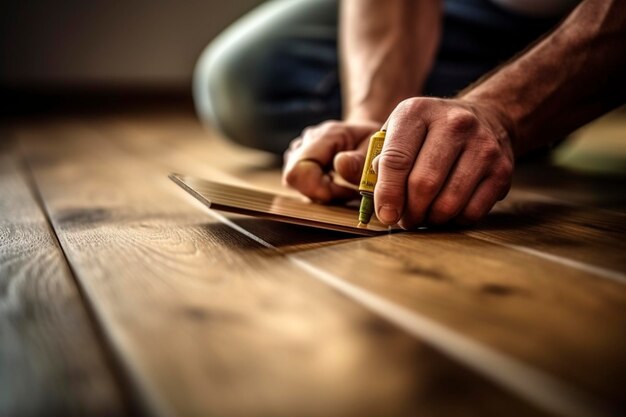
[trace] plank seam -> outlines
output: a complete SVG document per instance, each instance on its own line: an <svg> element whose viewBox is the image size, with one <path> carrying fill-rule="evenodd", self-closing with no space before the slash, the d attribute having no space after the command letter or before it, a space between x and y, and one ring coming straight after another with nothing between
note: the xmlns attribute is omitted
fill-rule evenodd
<svg viewBox="0 0 626 417"><path fill-rule="evenodd" d="M124 408L124 412L131 416L147 416L146 407L141 405L130 393L136 391L131 381L127 376L122 363L118 359L113 348L109 343L102 325L98 319L96 314L83 287L78 279L77 274L72 265L58 235L43 197L37 183L32 168L20 148L22 170L32 195L36 203L42 211L48 228L58 249L61 253L68 273L75 286L94 335L100 346L103 354L103 358L108 370L110 370L114 381L117 383L118 391Z"/></svg>
<svg viewBox="0 0 626 417"><path fill-rule="evenodd" d="M189 195L189 200L216 219L264 247L275 251L312 276L368 310L373 312L457 362L469 368L499 386L545 411L562 416L580 417L607 416L611 414L601 402L561 380L543 371L471 339L425 316L396 304L380 296L349 282L294 255L287 254L263 239L233 222L222 214L208 208Z"/></svg>
<svg viewBox="0 0 626 417"><path fill-rule="evenodd" d="M502 242L495 238L481 236L474 233L463 233L468 237L500 246L546 260L570 268L580 270L605 279L610 280L626 286L626 275L618 271L601 267L569 258L557 255L547 252L543 252L529 247Z"/></svg>

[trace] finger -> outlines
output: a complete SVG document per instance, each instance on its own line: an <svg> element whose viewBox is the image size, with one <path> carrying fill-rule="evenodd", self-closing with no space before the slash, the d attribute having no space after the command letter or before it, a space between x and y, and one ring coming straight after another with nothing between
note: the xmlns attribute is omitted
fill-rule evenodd
<svg viewBox="0 0 626 417"><path fill-rule="evenodd" d="M377 166L378 172L378 178L374 194L376 213L379 220L385 224L394 224L399 220L404 208L407 178L413 166L417 155L423 143L426 132L426 124L421 115L415 110L420 110L409 104L400 104L388 119L386 137Z"/></svg>
<svg viewBox="0 0 626 417"><path fill-rule="evenodd" d="M334 159L334 171L345 180L353 184L358 184L360 181L364 163L365 163L365 153L361 150L357 150L353 151L345 151L337 154Z"/></svg>
<svg viewBox="0 0 626 417"><path fill-rule="evenodd" d="M371 132L372 127L347 127L336 122L328 122L316 127L304 129L302 140L296 140L294 148L288 155L283 172L283 183L292 187L313 200L326 202L334 198L335 188L329 185L333 182L325 174L330 167L336 153L343 150L354 149L362 138ZM318 166L310 165L312 161L317 162Z"/></svg>
<svg viewBox="0 0 626 417"><path fill-rule="evenodd" d="M302 138L302 144L294 153L298 160L302 159L306 159L318 161L324 167L330 167L336 154L343 151L354 150L364 138L368 136L372 131L372 127L360 126L353 126L347 127L337 122L328 122L316 127L306 130Z"/></svg>
<svg viewBox="0 0 626 417"><path fill-rule="evenodd" d="M486 216L500 198L502 194L506 194L509 186L505 185L503 186L501 182L493 177L487 177L478 186L467 204L456 219L457 223L465 225L474 224Z"/></svg>
<svg viewBox="0 0 626 417"><path fill-rule="evenodd" d="M304 195L315 201L322 202L329 202L333 197L331 187L331 181L329 176L317 162L308 160L302 160L293 166L283 177L283 181L300 192Z"/></svg>
<svg viewBox="0 0 626 417"><path fill-rule="evenodd" d="M476 154L466 152L461 155L449 174L445 183L430 205L428 212L428 222L435 224L442 224L447 222L457 216L467 204L470 198L486 174L486 165L477 162Z"/></svg>
<svg viewBox="0 0 626 417"><path fill-rule="evenodd" d="M380 160L380 155L377 155L372 161L372 168L375 173L378 174L378 168Z"/></svg>
<svg viewBox="0 0 626 417"><path fill-rule="evenodd" d="M462 142L454 137L454 133L444 128L431 128L419 153L416 162L409 175L407 186L407 201L401 224L403 228L410 228L424 222L429 207L444 185L455 165L462 150Z"/></svg>
<svg viewBox="0 0 626 417"><path fill-rule="evenodd" d="M296 150L302 146L303 141L302 137L298 137L290 142L290 144L288 150L292 151Z"/></svg>
<svg viewBox="0 0 626 417"><path fill-rule="evenodd" d="M329 185L330 191L332 195L332 200L351 200L356 198L359 196L359 192L356 190L351 188L345 187L339 184L337 184L331 176L331 181Z"/></svg>

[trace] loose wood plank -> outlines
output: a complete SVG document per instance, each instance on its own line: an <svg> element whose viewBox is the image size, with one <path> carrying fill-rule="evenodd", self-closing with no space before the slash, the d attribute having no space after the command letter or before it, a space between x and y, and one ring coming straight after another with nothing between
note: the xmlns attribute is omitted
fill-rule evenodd
<svg viewBox="0 0 626 417"><path fill-rule="evenodd" d="M7 140L0 147L0 416L125 416L127 408L111 370L109 361L102 350L61 251L30 188L13 142Z"/></svg>
<svg viewBox="0 0 626 417"><path fill-rule="evenodd" d="M265 218L295 224L321 228L325 229L362 235L372 235L387 233L391 230L374 218L367 224L361 225L358 220L358 208L354 207L315 204L302 198L296 198L286 197L253 189L249 187L243 187L211 181L179 174L173 174L169 177L183 189L208 207L213 209Z"/></svg>
<svg viewBox="0 0 626 417"><path fill-rule="evenodd" d="M136 158L128 157L93 131L77 123L59 125L54 143L41 140L42 131L23 132L21 137L59 237L94 309L116 351L134 376L138 388L156 412L180 415L279 416L500 415L536 415L538 411L411 337L317 281L310 278L284 256L255 243L198 210L166 176L166 170L157 169ZM295 229L290 235L295 242L303 240Z"/></svg>

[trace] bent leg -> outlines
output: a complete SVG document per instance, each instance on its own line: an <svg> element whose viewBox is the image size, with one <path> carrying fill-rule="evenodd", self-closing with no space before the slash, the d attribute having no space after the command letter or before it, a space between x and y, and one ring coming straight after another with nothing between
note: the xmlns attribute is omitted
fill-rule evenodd
<svg viewBox="0 0 626 417"><path fill-rule="evenodd" d="M341 118L341 100L337 50L338 0L273 0L259 7L238 21L213 41L201 56L194 75L194 96L199 115L233 141L243 145L276 153L282 153L292 139L299 135L303 128L327 120ZM521 50L556 23L556 19L537 19L514 14L500 8L488 0L445 0L443 34L436 60L424 88L424 95L444 97L451 96Z"/></svg>
<svg viewBox="0 0 626 417"><path fill-rule="evenodd" d="M326 120L340 118L341 112L337 50L337 0L274 0L257 8L234 24L213 41L202 54L195 70L193 92L199 116L234 141L243 145L276 153L282 153L292 139L299 135L304 127Z"/></svg>

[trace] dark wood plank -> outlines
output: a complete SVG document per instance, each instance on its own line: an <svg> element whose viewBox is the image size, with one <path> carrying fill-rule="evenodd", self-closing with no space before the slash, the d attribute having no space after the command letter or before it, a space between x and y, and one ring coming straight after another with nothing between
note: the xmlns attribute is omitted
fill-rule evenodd
<svg viewBox="0 0 626 417"><path fill-rule="evenodd" d="M0 150L0 416L126 416L126 406L107 359L99 343L62 253L30 188L13 143L5 138Z"/></svg>
<svg viewBox="0 0 626 417"><path fill-rule="evenodd" d="M544 370L600 399L616 411L625 404L622 387L626 382L626 367L623 361L623 353L626 346L626 287L614 281L599 279L592 274L570 268L501 246L479 241L457 233L408 233L343 242L332 247L317 248L298 253L299 257L340 277L388 298L410 309L432 318L461 333ZM269 241L280 245L280 230L271 236L263 236Z"/></svg>
<svg viewBox="0 0 626 417"><path fill-rule="evenodd" d="M167 171L125 154L89 126L69 122L37 131L22 130L20 136L64 249L116 351L132 373L139 392L143 393L155 412L185 416L206 415L247 416L345 416L444 415L448 416L485 415L533 415L541 413L524 401L456 363L308 275L279 251L262 246L210 217L166 177ZM302 242L301 228L283 236ZM54 141L41 140L56 131Z"/></svg>
<svg viewBox="0 0 626 417"><path fill-rule="evenodd" d="M562 167L544 160L542 163L534 162L519 164L515 174L514 181L515 189L535 194L541 199L572 206L579 206L595 208L623 214L626 214L626 195L623 191L626 180L626 174L589 172L581 171L568 167ZM626 155L623 162L626 166ZM626 136L623 142L626 143Z"/></svg>
<svg viewBox="0 0 626 417"><path fill-rule="evenodd" d="M529 248L539 252L568 259L594 267L606 269L606 273L599 272L600 276L612 277L626 284L626 264L624 236L626 236L626 215L614 212L595 209L578 205L571 205L513 189L506 200L497 205L486 220L478 227L468 231L468 235L482 238L490 241Z"/></svg>

